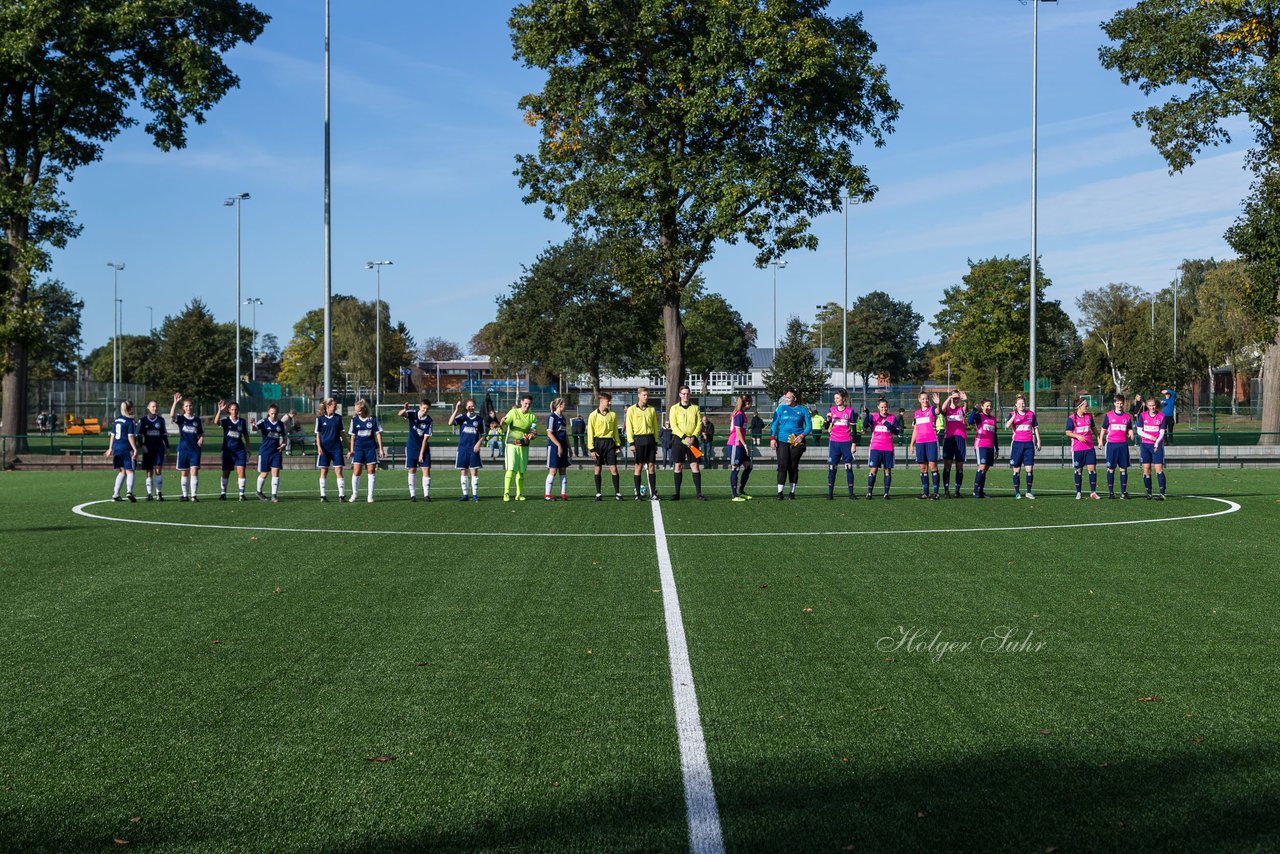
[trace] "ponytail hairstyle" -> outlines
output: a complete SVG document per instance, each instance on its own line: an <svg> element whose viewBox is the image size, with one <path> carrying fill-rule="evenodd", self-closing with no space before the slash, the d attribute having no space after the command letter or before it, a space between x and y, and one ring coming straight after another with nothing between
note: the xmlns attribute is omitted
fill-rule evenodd
<svg viewBox="0 0 1280 854"><path fill-rule="evenodd" d="M355 408L358 414L362 417L367 417L369 410L369 405L365 399L361 398L355 402Z"/></svg>
<svg viewBox="0 0 1280 854"><path fill-rule="evenodd" d="M751 405L752 399L750 395L742 394L744 395L739 395L735 408L735 413L744 412Z"/></svg>
<svg viewBox="0 0 1280 854"><path fill-rule="evenodd" d="M130 399L124 399L120 405L120 413L128 417L132 418L134 413L134 402Z"/></svg>

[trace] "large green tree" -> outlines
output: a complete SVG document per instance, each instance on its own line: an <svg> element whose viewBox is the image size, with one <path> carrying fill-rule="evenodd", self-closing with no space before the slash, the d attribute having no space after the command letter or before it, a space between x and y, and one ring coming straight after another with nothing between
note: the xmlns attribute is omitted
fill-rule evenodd
<svg viewBox="0 0 1280 854"><path fill-rule="evenodd" d="M62 193L62 185L78 169L101 158L104 144L139 121L162 151L185 146L188 122L202 123L208 110L239 82L222 59L235 45L254 41L270 18L249 4L235 0L28 0L0 3L0 303L0 368L4 372L2 422L13 433L25 423L31 348L40 328L38 313L31 308L32 273L49 268L49 249L64 246L79 230Z"/></svg>
<svg viewBox="0 0 1280 854"><path fill-rule="evenodd" d="M1233 414L1237 411L1238 397L1235 391L1240 385L1241 374L1257 368L1258 355L1266 341L1266 328L1249 309L1249 294L1251 287L1247 265L1240 261L1228 261L1210 272L1198 290L1196 315L1187 335L1187 341L1205 353L1211 366L1227 366L1231 369L1233 390L1229 400Z"/></svg>
<svg viewBox="0 0 1280 854"><path fill-rule="evenodd" d="M783 339L774 354L771 366L764 372L763 381L767 393L776 400L788 390L795 390L799 397L797 403L812 403L819 400L826 383L826 370L818 365L809 343L810 330L799 318L792 316L787 322Z"/></svg>
<svg viewBox="0 0 1280 854"><path fill-rule="evenodd" d="M1118 393L1128 395L1131 387L1131 375L1139 350L1145 347L1147 335L1147 297L1138 287L1125 283L1111 283L1102 287L1085 291L1076 300L1087 359L1097 364L1108 378L1112 389Z"/></svg>
<svg viewBox="0 0 1280 854"><path fill-rule="evenodd" d="M1228 240L1249 266L1252 295L1250 311L1270 327L1263 371L1264 383L1263 432L1280 433L1280 285L1280 137L1280 4L1273 0L1143 0L1119 12L1102 26L1111 43L1099 49L1103 66L1117 70L1125 84L1137 84L1145 94L1169 93L1165 102L1135 113L1134 122L1149 129L1152 142L1174 173L1189 167L1204 149L1231 141L1231 122L1244 117L1254 137L1247 161L1257 179L1241 220L1228 233Z"/></svg>
<svg viewBox="0 0 1280 854"><path fill-rule="evenodd" d="M899 111L860 15L835 18L826 15L827 0L618 0L531 0L515 7L510 20L516 59L548 73L544 88L519 100L527 120L541 133L537 153L516 158L526 203L542 204L548 218L558 212L575 228L633 238L643 249L644 266L635 281L653 291L661 308L668 388L680 386L685 374L685 331L681 315L682 302L718 243L745 239L757 248L760 266L790 249L816 247L810 219L840 209L843 194L868 202L875 192L864 167L853 161L853 147L867 140L881 146Z"/></svg>
<svg viewBox="0 0 1280 854"><path fill-rule="evenodd" d="M202 300L195 298L178 315L166 317L158 331L159 351L152 359L152 376L147 380L150 394L163 403L175 391L198 400L207 412L211 403L227 396L234 387L235 343L234 324L218 323ZM246 336L242 341L242 360L248 364L248 341ZM123 378L135 382L141 378L130 378L127 373Z"/></svg>
<svg viewBox="0 0 1280 854"><path fill-rule="evenodd" d="M919 349L918 332L923 317L914 310L910 302L896 300L883 291L874 291L860 297L850 306L848 321L848 363L850 368L863 376L863 403L867 403L867 387L871 379L883 373L898 381L903 379Z"/></svg>
<svg viewBox="0 0 1280 854"><path fill-rule="evenodd" d="M31 344L29 352L29 364L30 378L38 380L65 379L74 378L82 344L81 333L81 313L85 304L59 281L51 280L34 285L29 296L30 304L40 315L39 335Z"/></svg>
<svg viewBox="0 0 1280 854"><path fill-rule="evenodd" d="M154 389L161 379L173 380L172 374L160 368L161 337L157 336L124 335L119 338L119 357L120 367L117 379L123 383L138 383ZM84 364L93 380L97 382L110 383L113 377L113 362L116 352L110 341L92 350L85 359Z"/></svg>
<svg viewBox="0 0 1280 854"><path fill-rule="evenodd" d="M704 395L709 389L710 373L714 371L743 372L750 368L749 348L746 327L739 312L734 309L722 295L714 293L696 296L683 313L683 322L687 332L685 360L689 373L703 375Z"/></svg>
<svg viewBox="0 0 1280 854"><path fill-rule="evenodd" d="M374 301L363 302L354 296L335 294L332 301L333 347L333 362L344 376L349 374L355 387L373 386L377 363L377 318L379 311ZM323 363L323 307L309 310L294 326L292 338L280 356L281 365L276 380L281 383L316 389L322 381ZM381 377L383 388L398 388L399 368L415 364L416 358L407 331L402 323L392 324L390 306L384 300L381 306Z"/></svg>

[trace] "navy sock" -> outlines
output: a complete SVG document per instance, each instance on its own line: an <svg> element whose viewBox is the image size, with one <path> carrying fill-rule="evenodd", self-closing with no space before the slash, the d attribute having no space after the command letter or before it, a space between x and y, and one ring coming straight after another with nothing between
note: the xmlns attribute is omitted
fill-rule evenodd
<svg viewBox="0 0 1280 854"><path fill-rule="evenodd" d="M1115 475L1113 470L1108 470L1107 475L1107 485L1109 493L1114 493L1114 485Z"/></svg>
<svg viewBox="0 0 1280 854"><path fill-rule="evenodd" d="M1032 492L1033 477L1033 473L1030 471L1028 471L1026 477L1026 484L1027 492Z"/></svg>
<svg viewBox="0 0 1280 854"><path fill-rule="evenodd" d="M1079 469L1074 469L1074 481L1075 491L1079 494L1082 490L1082 471Z"/></svg>
<svg viewBox="0 0 1280 854"><path fill-rule="evenodd" d="M891 470L886 469L884 477L884 494L888 495L890 491L892 475Z"/></svg>
<svg viewBox="0 0 1280 854"><path fill-rule="evenodd" d="M735 468L731 471L730 478L731 492L735 498L738 494L739 470Z"/></svg>
<svg viewBox="0 0 1280 854"><path fill-rule="evenodd" d="M1146 494L1151 494L1152 483L1150 475L1143 475L1143 481Z"/></svg>
<svg viewBox="0 0 1280 854"><path fill-rule="evenodd" d="M1089 471L1089 481L1091 493L1096 493L1097 489L1097 475L1096 471Z"/></svg>
<svg viewBox="0 0 1280 854"><path fill-rule="evenodd" d="M836 473L836 467L832 465L828 467L828 481L829 491L834 488Z"/></svg>
<svg viewBox="0 0 1280 854"><path fill-rule="evenodd" d="M927 494L929 490L928 480L928 476L927 472L922 472L920 475L921 488L923 493Z"/></svg>
<svg viewBox="0 0 1280 854"><path fill-rule="evenodd" d="M876 478L876 474L869 474L867 478L867 490L870 494L874 489Z"/></svg>
<svg viewBox="0 0 1280 854"><path fill-rule="evenodd" d="M1013 475L1013 484L1015 492L1016 493L1020 492L1020 481L1021 479L1020 472L1015 472Z"/></svg>
<svg viewBox="0 0 1280 854"><path fill-rule="evenodd" d="M939 491L939 474L936 469L932 473L932 490L935 497Z"/></svg>
<svg viewBox="0 0 1280 854"><path fill-rule="evenodd" d="M1121 489L1122 493L1127 493L1127 479L1128 481L1127 471L1122 471L1120 477Z"/></svg>
<svg viewBox="0 0 1280 854"><path fill-rule="evenodd" d="M1165 494L1166 486L1166 481L1165 474L1162 472L1157 474L1157 478L1159 490L1159 492L1161 495Z"/></svg>

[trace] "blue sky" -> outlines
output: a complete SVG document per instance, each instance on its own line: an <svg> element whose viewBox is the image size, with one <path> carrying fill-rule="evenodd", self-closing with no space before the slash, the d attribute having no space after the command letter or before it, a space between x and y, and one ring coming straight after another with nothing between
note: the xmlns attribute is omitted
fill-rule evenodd
<svg viewBox="0 0 1280 854"><path fill-rule="evenodd" d="M546 243L566 238L568 230L521 203L512 158L535 148L535 132L522 123L517 98L540 87L541 75L514 62L506 25L510 4L333 0L333 288L371 300L375 282L364 261L391 258L381 288L394 320L404 320L418 340L440 335L464 344L493 314L495 302ZM145 333L151 305L157 324L198 295L225 321L235 313L235 212L221 201L239 191L253 194L243 207L243 297L259 297L258 328L288 342L293 322L321 302L323 290L323 6L318 0L262 1L274 19L258 42L229 56L243 83L191 131L187 150L161 154L136 127L108 145L103 161L81 170L66 190L84 233L54 257L54 274L83 297L85 351L108 341L111 331L111 260L128 264L120 279L125 333ZM1029 253L1031 8L1013 0L835 2L833 15L862 11L903 112L885 148L860 151L880 192L874 202L849 212L849 299L876 288L908 300L930 321L945 288L960 281L968 259ZM1242 156L1248 129L1238 126L1235 145L1206 152L1188 172L1172 177L1131 115L1148 101L1097 62L1101 22L1127 3L1068 0L1040 7L1040 253L1055 296L1074 315L1075 295L1116 280L1152 290L1167 284L1182 257L1230 256L1222 237L1249 188ZM836 213L815 222L818 251L792 253L778 280L780 326L792 312L809 321L817 304L841 299L844 278L843 219ZM753 267L754 249L722 245L704 271L710 289L724 294L769 344L772 337L771 272Z"/></svg>

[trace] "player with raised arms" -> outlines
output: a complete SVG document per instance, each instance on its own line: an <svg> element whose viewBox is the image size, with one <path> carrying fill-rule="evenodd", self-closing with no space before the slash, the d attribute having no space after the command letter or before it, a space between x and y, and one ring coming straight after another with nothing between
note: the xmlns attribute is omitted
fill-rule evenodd
<svg viewBox="0 0 1280 854"><path fill-rule="evenodd" d="M200 467L204 433L201 419L195 414L193 402L179 393L175 393L168 419L175 424L179 434L178 456L177 467L180 473L181 501L197 501L198 476ZM182 406L182 413L175 412L180 402Z"/></svg>
<svg viewBox="0 0 1280 854"><path fill-rule="evenodd" d="M506 429L504 459L505 468L503 501L510 501L512 497L512 486L514 482L514 498L518 501L524 501L523 487L524 477L527 470L528 451L531 440L536 436L537 415L532 410L532 394L526 393L520 396L517 406L509 410L499 423L499 429Z"/></svg>
<svg viewBox="0 0 1280 854"><path fill-rule="evenodd" d="M668 415L673 440L674 458L674 486L672 500L679 501L684 465L688 464L692 473L697 500L702 501L706 500L702 492L699 458L703 455L698 446L698 438L701 427L701 414L699 406L690 402L690 389L688 385L681 385L678 390L678 402L669 408Z"/></svg>
<svg viewBox="0 0 1280 854"><path fill-rule="evenodd" d="M848 401L848 392L841 388L833 393L833 404L827 412L828 432L828 471L827 476L828 488L827 499L833 500L837 468L843 463L848 496L851 500L857 498L853 470L856 439L855 429L856 413Z"/></svg>
<svg viewBox="0 0 1280 854"><path fill-rule="evenodd" d="M374 500L377 467L380 459L386 456L382 440L382 428L376 414L371 413L367 401L362 398L355 403L356 414L352 417L350 433L350 451L352 463L352 492L349 502L356 503L359 495L359 478L364 468L368 470L367 502L371 504Z"/></svg>
<svg viewBox="0 0 1280 854"><path fill-rule="evenodd" d="M883 499L890 500L892 472L895 464L894 436L901 435L903 428L897 416L890 413L888 401L883 397L878 398L876 413L866 412L863 419L864 429L871 432L868 455L867 500L873 499L875 483L878 471L884 468L884 478Z"/></svg>
<svg viewBox="0 0 1280 854"><path fill-rule="evenodd" d="M316 465L319 471L320 502L327 502L327 480L330 468L335 470L339 503L345 499L344 462L344 451L342 440L344 425L342 416L337 413L337 401L331 397L322 401L322 411L317 416L314 428L317 448L317 458Z"/></svg>
<svg viewBox="0 0 1280 854"><path fill-rule="evenodd" d="M238 404L233 402L228 405L224 400L219 399L213 420L223 431L223 444L221 454L221 472L219 500L226 501L226 493L230 472L235 469L237 475L239 501L245 501L246 474L249 428L247 420L240 416ZM225 410L227 415L223 416Z"/></svg>
<svg viewBox="0 0 1280 854"><path fill-rule="evenodd" d="M1134 435L1134 419L1125 409L1126 397L1118 394L1113 397L1113 410L1106 413L1103 417L1102 429L1099 436L1099 449L1103 449L1105 444L1105 454L1107 473L1108 499L1115 499L1115 470L1120 468L1121 499L1127 499L1127 470L1130 464L1129 444Z"/></svg>
<svg viewBox="0 0 1280 854"><path fill-rule="evenodd" d="M918 408L913 414L913 425L909 443L908 454L913 452L920 469L920 477L922 492L919 498L923 500L938 500L940 478L938 469L939 447L936 425L938 413L939 396L935 393L931 397L923 391L918 394ZM932 485L932 497L930 493L930 481Z"/></svg>
<svg viewBox="0 0 1280 854"><path fill-rule="evenodd" d="M602 467L607 465L610 469L616 501L622 501L617 464L617 455L620 439L616 413L610 408L611 396L608 392L600 392L597 409L590 413L587 420L587 445L594 462L595 501L599 502L603 500L601 488Z"/></svg>
<svg viewBox="0 0 1280 854"><path fill-rule="evenodd" d="M465 403L461 400L457 401L450 418L450 424L458 429L459 433L455 468L460 471L461 493L460 501L464 502L469 499L474 502L478 502L478 481L481 464L480 449L485 436L484 418L478 413L474 399L468 398ZM470 497L467 493L470 485Z"/></svg>
<svg viewBox="0 0 1280 854"><path fill-rule="evenodd" d="M774 412L770 426L770 443L777 456L777 499L781 501L788 497L795 501L800 459L807 448L806 441L812 430L808 408L799 404L797 391L788 388L783 394ZM784 496L784 490L789 482L789 491Z"/></svg>
<svg viewBox="0 0 1280 854"><path fill-rule="evenodd" d="M567 471L570 460L570 448L568 440L568 424L564 414L567 403L564 398L557 398L552 401L547 423L546 434L548 444L547 451L547 466L548 472L545 485L544 500L549 501L554 500L553 492L556 476L560 477L560 499L567 502Z"/></svg>
<svg viewBox="0 0 1280 854"><path fill-rule="evenodd" d="M113 470L116 472L112 500L118 502L123 500L120 495L121 485L125 485L127 499L131 502L137 502L134 494L135 472L135 460L138 454L137 431L137 422L133 419L134 407L132 400L125 400L120 403L119 412L112 424L109 443L102 456L112 458Z"/></svg>
<svg viewBox="0 0 1280 854"><path fill-rule="evenodd" d="M990 399L982 399L977 410L970 415L969 424L975 427L975 455L978 466L974 479L972 494L974 498L988 498L985 493L985 483L988 471L994 465L997 448L997 427L998 421L994 413L993 404Z"/></svg>
<svg viewBox="0 0 1280 854"><path fill-rule="evenodd" d="M1097 477L1096 470L1097 459L1095 448L1095 438L1097 431L1094 416L1089 410L1089 401L1087 397L1081 396L1075 403L1074 413L1068 417L1065 434L1072 441L1073 468L1076 500L1082 500L1082 488L1083 470L1087 468L1090 490L1090 499L1099 500L1096 488Z"/></svg>
<svg viewBox="0 0 1280 854"><path fill-rule="evenodd" d="M166 420L158 411L158 401L149 400L139 428L143 449L142 466L145 474L146 500L164 501L162 489L165 455L169 444Z"/></svg>
<svg viewBox="0 0 1280 854"><path fill-rule="evenodd" d="M1140 461L1142 465L1144 486L1147 500L1152 500L1152 488L1151 469L1155 469L1159 492L1154 498L1161 501L1165 500L1166 480L1164 469L1165 443L1167 436L1165 429L1165 416L1160 409L1160 403L1153 395L1148 398L1146 410L1141 413L1138 423L1138 434L1141 440L1140 451Z"/></svg>
<svg viewBox="0 0 1280 854"><path fill-rule="evenodd" d="M968 406L967 395L964 391L952 390L942 405L941 411L944 418L944 431L942 452L943 460L943 498L951 497L950 487L952 466L956 468L956 498L962 497L962 488L964 466L967 455L967 412Z"/></svg>
<svg viewBox="0 0 1280 854"><path fill-rule="evenodd" d="M636 391L637 403L626 409L625 422L626 432L635 464L634 477L635 499L641 501L644 492L641 481L642 469L646 472L650 499L658 500L656 485L656 468L658 421L656 408L648 405L648 389L640 386Z"/></svg>
<svg viewBox="0 0 1280 854"><path fill-rule="evenodd" d="M422 470L423 497L425 502L430 502L431 462L429 443L432 433L432 419L429 412L431 404L430 399L422 398L415 411L407 400L398 414L409 421L409 431L406 443L405 465L408 475L408 486L410 502L416 502L417 471Z"/></svg>
<svg viewBox="0 0 1280 854"><path fill-rule="evenodd" d="M1015 399L1015 407L1005 423L1005 427L1012 430L1012 439L1010 449L1010 461L1015 499L1022 499L1020 476L1023 469L1026 473L1026 498L1034 500L1033 485L1035 454L1042 446L1036 413L1027 408L1027 400L1023 394L1018 394Z"/></svg>
<svg viewBox="0 0 1280 854"><path fill-rule="evenodd" d="M269 499L272 503L278 503L278 492L284 445L289 427L279 417L279 407L273 403L268 406L266 417L258 421L255 427L262 437L259 448L258 471L256 490L257 497L263 501L269 500L263 488L265 479L270 475L271 494Z"/></svg>
<svg viewBox="0 0 1280 854"><path fill-rule="evenodd" d="M726 444L728 450L731 469L730 478L732 501L744 502L752 498L745 491L753 466L746 437L748 424L745 410L752 405L752 398L748 395L740 395L730 419L729 435Z"/></svg>

